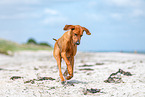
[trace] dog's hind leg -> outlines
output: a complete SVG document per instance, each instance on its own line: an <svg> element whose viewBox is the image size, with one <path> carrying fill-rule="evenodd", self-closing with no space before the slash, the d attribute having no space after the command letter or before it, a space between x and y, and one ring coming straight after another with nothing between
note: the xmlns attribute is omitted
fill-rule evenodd
<svg viewBox="0 0 145 97"><path fill-rule="evenodd" d="M61 58L62 60L58 46L56 44L53 54L54 58L56 59L59 70L59 74L61 81L61 82L65 82L65 80L62 73L61 68Z"/></svg>
<svg viewBox="0 0 145 97"><path fill-rule="evenodd" d="M61 82L65 81L65 80L62 73L61 68L61 58L59 59L57 59L57 63L59 70L59 75L61 79Z"/></svg>

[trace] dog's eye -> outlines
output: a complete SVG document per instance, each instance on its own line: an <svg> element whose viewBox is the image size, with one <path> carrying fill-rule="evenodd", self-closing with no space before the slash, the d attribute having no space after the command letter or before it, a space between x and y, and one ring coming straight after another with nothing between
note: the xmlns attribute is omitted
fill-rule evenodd
<svg viewBox="0 0 145 97"><path fill-rule="evenodd" d="M77 34L74 35L77 36Z"/></svg>
<svg viewBox="0 0 145 97"><path fill-rule="evenodd" d="M79 36L82 37L84 35Z"/></svg>
<svg viewBox="0 0 145 97"><path fill-rule="evenodd" d="M70 29L72 30L76 29L74 28Z"/></svg>

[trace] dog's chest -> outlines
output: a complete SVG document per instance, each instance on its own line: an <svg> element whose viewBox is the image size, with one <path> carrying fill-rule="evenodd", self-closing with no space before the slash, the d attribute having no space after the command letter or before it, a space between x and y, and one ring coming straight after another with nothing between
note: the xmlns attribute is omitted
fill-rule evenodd
<svg viewBox="0 0 145 97"><path fill-rule="evenodd" d="M77 47L74 45L68 45L67 52L66 50L67 54L68 58L70 56L75 56L76 55Z"/></svg>

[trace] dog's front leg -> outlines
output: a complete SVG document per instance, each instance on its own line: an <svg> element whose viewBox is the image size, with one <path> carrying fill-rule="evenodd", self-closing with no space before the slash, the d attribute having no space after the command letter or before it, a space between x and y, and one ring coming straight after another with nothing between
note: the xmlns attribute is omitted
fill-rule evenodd
<svg viewBox="0 0 145 97"><path fill-rule="evenodd" d="M71 63L72 60L67 58L65 51L64 53L61 53L61 55L65 62L66 62L67 68L69 75L70 76L66 77L67 80L73 77L73 72L72 61Z"/></svg>
<svg viewBox="0 0 145 97"><path fill-rule="evenodd" d="M68 58L71 64L71 68L67 68L68 74L70 75L66 77L67 80L71 79L73 77L74 57L72 56ZM69 71L71 71L70 73ZM70 69L72 69L70 70Z"/></svg>
<svg viewBox="0 0 145 97"><path fill-rule="evenodd" d="M68 57L69 62L70 61L72 69L72 72L68 72L68 69L70 68L67 67L63 75L64 75L64 77L68 80L72 78L73 77L73 73L74 63L74 57ZM68 74L72 76L67 76Z"/></svg>

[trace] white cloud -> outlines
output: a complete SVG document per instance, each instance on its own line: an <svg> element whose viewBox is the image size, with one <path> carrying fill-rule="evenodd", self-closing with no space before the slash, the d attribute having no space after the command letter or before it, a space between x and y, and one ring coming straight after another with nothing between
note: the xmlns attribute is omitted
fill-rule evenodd
<svg viewBox="0 0 145 97"><path fill-rule="evenodd" d="M55 17L57 16L53 17L55 16L51 17L49 17L44 19L42 22L43 24L47 24L52 25L59 23L63 23L67 21L68 19L68 18L60 16Z"/></svg>
<svg viewBox="0 0 145 97"><path fill-rule="evenodd" d="M138 17L139 19L139 16L145 16L145 8L144 4L145 6L145 1L143 0L105 0L103 1L107 4L109 4L108 8L109 6L111 9L111 10L108 11L111 17L115 19L120 20L124 18L125 17L129 19L132 18L132 19ZM112 8L116 8L114 11L113 9L114 13L113 12L112 14Z"/></svg>
<svg viewBox="0 0 145 97"><path fill-rule="evenodd" d="M87 16L87 18L92 20L95 21L102 21L106 18L101 14L89 13L85 13L86 14L84 14L86 18Z"/></svg>
<svg viewBox="0 0 145 97"><path fill-rule="evenodd" d="M45 8L43 12L43 17L44 15L43 21L42 19L41 23L46 24L53 25L59 23L63 23L67 21L69 19L67 17L63 16L63 14L56 10L48 8Z"/></svg>
<svg viewBox="0 0 145 97"><path fill-rule="evenodd" d="M47 14L55 15L59 14L59 12L55 10L46 8L45 10L44 8L44 13Z"/></svg>
<svg viewBox="0 0 145 97"><path fill-rule="evenodd" d="M140 9L135 9L134 11L133 9L132 16L138 17L139 16L145 16L145 11L144 11Z"/></svg>
<svg viewBox="0 0 145 97"><path fill-rule="evenodd" d="M128 6L126 7L130 6L134 7L139 6L145 1L142 0L104 0L108 2L106 3L110 3L110 4L118 6L124 7Z"/></svg>
<svg viewBox="0 0 145 97"><path fill-rule="evenodd" d="M130 0L110 0L110 2L119 6L125 6L129 4L130 4Z"/></svg>
<svg viewBox="0 0 145 97"><path fill-rule="evenodd" d="M0 19L22 19L33 18L37 18L41 17L41 14L33 13L16 13L18 14L6 15L4 14L0 15Z"/></svg>
<svg viewBox="0 0 145 97"><path fill-rule="evenodd" d="M90 1L88 4L89 7L92 7L97 6L97 2L95 1Z"/></svg>
<svg viewBox="0 0 145 97"><path fill-rule="evenodd" d="M1 0L0 5L4 5L7 4L5 5L10 4L10 5L17 4L38 4L39 2L39 0Z"/></svg>
<svg viewBox="0 0 145 97"><path fill-rule="evenodd" d="M119 13L111 13L110 15L113 19L120 20L123 18L123 14Z"/></svg>

